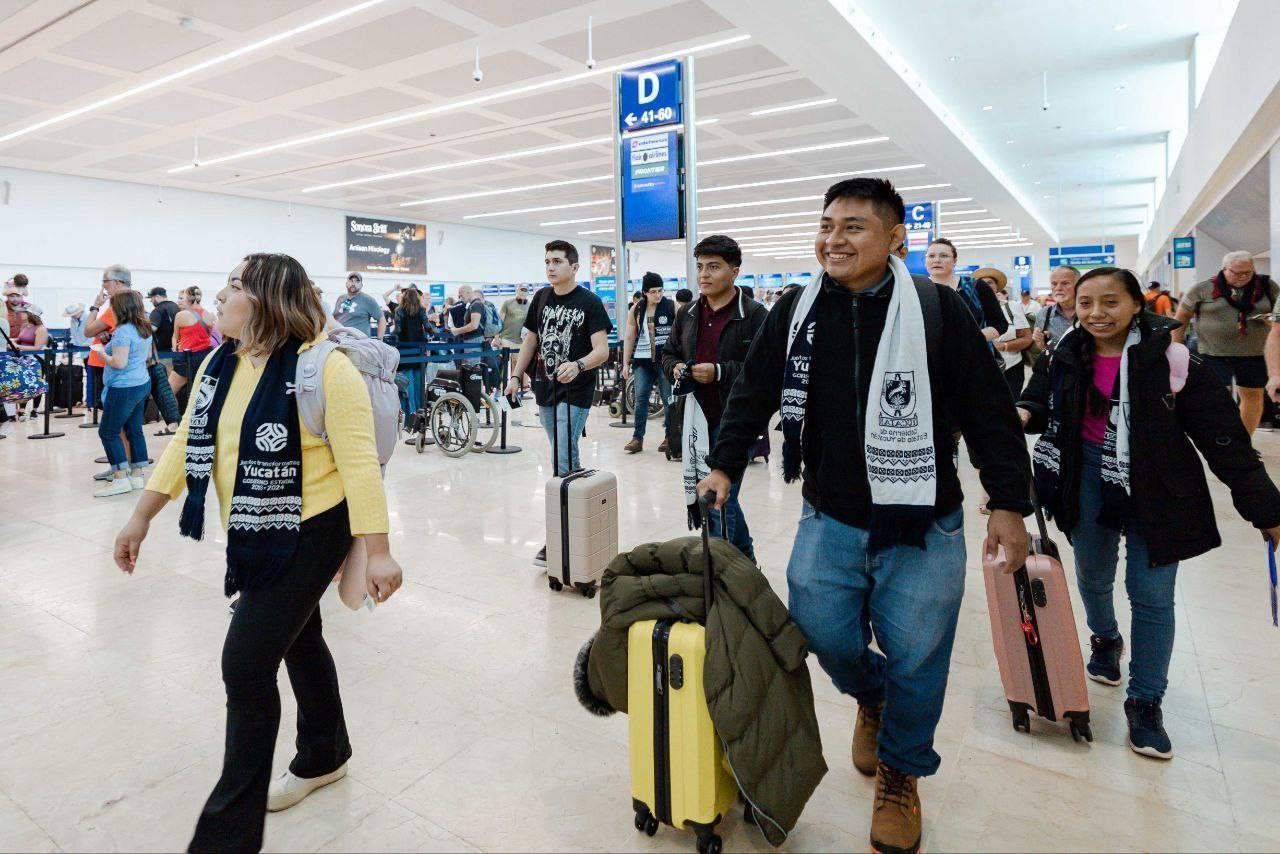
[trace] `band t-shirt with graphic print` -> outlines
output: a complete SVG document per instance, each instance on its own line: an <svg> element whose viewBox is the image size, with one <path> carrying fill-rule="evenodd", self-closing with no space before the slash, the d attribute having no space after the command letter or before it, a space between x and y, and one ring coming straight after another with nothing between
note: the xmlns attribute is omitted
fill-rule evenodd
<svg viewBox="0 0 1280 854"><path fill-rule="evenodd" d="M555 373L560 364L585 358L592 351L591 336L597 332L610 332L613 326L600 298L585 288L577 286L565 296L558 296L551 286L545 286L546 295L536 294L523 327L538 336L538 365L533 369L535 398L539 406L550 406L552 402L552 388L546 377ZM555 390L556 403L566 399L572 406L589 407L593 401L596 370L581 372L571 383Z"/></svg>

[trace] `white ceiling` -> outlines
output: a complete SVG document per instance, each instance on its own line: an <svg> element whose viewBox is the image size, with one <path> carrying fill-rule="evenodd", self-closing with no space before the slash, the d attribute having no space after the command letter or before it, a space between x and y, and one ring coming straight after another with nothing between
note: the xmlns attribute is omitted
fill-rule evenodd
<svg viewBox="0 0 1280 854"><path fill-rule="evenodd" d="M745 41L697 54L698 116L715 122L698 127L702 206L799 198L795 201L707 212L725 231L772 235L809 223L803 216L748 221L734 218L810 212L830 177L718 192L726 185L922 164L903 139L705 166L706 161L881 136L848 102L753 117L752 111L828 98L828 91L771 52L769 26L743 31L724 4L683 0L384 0L366 9L73 118L0 143L0 165L326 205L367 212L565 235L610 228L610 221L548 226L543 223L611 216L609 180L546 187L611 172L608 142L511 158L502 156L609 135L609 73L463 108L450 106L483 95L584 73L587 15L594 17L593 48L598 68L745 35ZM960 116L1030 198L1044 184L1065 234L1138 233L1139 226L1103 224L1143 219L1122 205L1149 202L1155 134L1176 95L1177 45L1207 14L1186 1L1092 4L1018 5L923 2L908 16L887 0L862 3ZM350 0L0 0L0 138L350 8ZM885 174L904 186L948 183L946 164L932 163ZM319 134L331 137L214 165L208 161ZM1048 56L1054 109L1039 115L1039 72ZM971 195L959 185L906 193L908 201ZM438 114L347 133L344 128L430 109ZM404 202L513 189L521 191L406 207ZM555 205L579 207L467 219L472 215ZM485 80L471 80L477 45ZM201 167L171 173L192 161L197 137ZM1112 31L1112 18L1132 21L1125 32ZM797 15L805 0L776 6ZM446 168L414 175L393 174L433 166ZM362 182L310 192L309 188L354 181ZM1128 130L1110 130L1122 114ZM502 160L458 166L483 157ZM979 197L963 207L986 207Z"/></svg>
<svg viewBox="0 0 1280 854"><path fill-rule="evenodd" d="M1189 57L1194 37L1200 33L1202 79L1235 11L1235 0L1133 0L997 3L968 0L919 0L907 16L895 0L859 0L859 5L962 126L1055 227L1064 242L1144 233L1157 175L1163 181L1165 132L1171 133L1174 152L1187 123ZM1047 72L1048 110L1044 110L1044 76Z"/></svg>

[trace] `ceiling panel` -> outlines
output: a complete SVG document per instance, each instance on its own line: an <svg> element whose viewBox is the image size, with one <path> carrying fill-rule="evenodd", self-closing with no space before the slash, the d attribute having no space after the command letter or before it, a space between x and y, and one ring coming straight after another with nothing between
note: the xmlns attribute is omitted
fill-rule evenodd
<svg viewBox="0 0 1280 854"><path fill-rule="evenodd" d="M359 92L297 108L297 112L316 117L329 119L340 122L352 122L378 115L396 112L422 106L420 99L400 92L381 87L376 87Z"/></svg>
<svg viewBox="0 0 1280 854"><path fill-rule="evenodd" d="M83 146L47 140L26 138L12 143L0 148L0 158L16 158L29 160L41 163L51 163L67 159L91 150Z"/></svg>
<svg viewBox="0 0 1280 854"><path fill-rule="evenodd" d="M118 121L101 115L76 122L57 125L44 134L48 138L90 146L109 147L156 132L150 128Z"/></svg>
<svg viewBox="0 0 1280 854"><path fill-rule="evenodd" d="M325 129L332 129L330 125L290 115L272 115L217 131L220 135L256 143L268 143L302 136Z"/></svg>
<svg viewBox="0 0 1280 854"><path fill-rule="evenodd" d="M16 14L32 4L35 0L0 0L0 22Z"/></svg>
<svg viewBox="0 0 1280 854"><path fill-rule="evenodd" d="M333 80L340 75L320 68L280 56L265 59L207 79L193 85L204 90L253 102L259 102Z"/></svg>
<svg viewBox="0 0 1280 854"><path fill-rule="evenodd" d="M343 31L300 47L300 51L357 69L365 70L430 51L472 37L475 33L417 7L413 7Z"/></svg>
<svg viewBox="0 0 1280 854"><path fill-rule="evenodd" d="M315 0L269 0L257 2L247 2L243 0L150 0L154 5L169 9L200 20L205 20L227 28L239 31L249 30L312 4Z"/></svg>
<svg viewBox="0 0 1280 854"><path fill-rule="evenodd" d="M357 134L338 137L300 147L292 150L303 154L326 158L337 157L346 157L363 154L367 155L399 146L400 144L372 134Z"/></svg>
<svg viewBox="0 0 1280 854"><path fill-rule="evenodd" d="M697 106L699 114L705 117L724 113L768 108L820 97L824 94L820 88L807 79L802 78L710 95L699 95Z"/></svg>
<svg viewBox="0 0 1280 854"><path fill-rule="evenodd" d="M6 94L50 104L60 104L95 91L113 83L120 79L117 75L91 71L39 58L34 58L0 73L0 94Z"/></svg>
<svg viewBox="0 0 1280 854"><path fill-rule="evenodd" d="M510 152L563 142L537 130L523 130L516 132L512 132L467 140L459 145L464 145L468 156L485 156Z"/></svg>
<svg viewBox="0 0 1280 854"><path fill-rule="evenodd" d="M499 27L509 27L569 9L585 5L588 0L539 0L535 3L529 2L513 2L513 0L465 0L464 7L467 12Z"/></svg>
<svg viewBox="0 0 1280 854"><path fill-rule="evenodd" d="M557 67L521 52L513 50L500 52L491 56L485 55L482 47L481 60L483 79L479 84L473 78L474 61L461 63L403 80L406 84L443 97L453 97L478 93L486 90L524 82L558 71Z"/></svg>
<svg viewBox="0 0 1280 854"><path fill-rule="evenodd" d="M452 112L424 120L394 125L386 128L380 132L415 141L425 141L434 136L443 137L478 132L498 126L501 122L497 119L469 112Z"/></svg>
<svg viewBox="0 0 1280 854"><path fill-rule="evenodd" d="M597 83L581 83L529 98L515 98L490 106L489 110L521 120L537 120L543 117L571 112L578 112L608 108L610 101L609 91Z"/></svg>
<svg viewBox="0 0 1280 854"><path fill-rule="evenodd" d="M6 99L0 99L0 126L9 125L40 111L38 107Z"/></svg>
<svg viewBox="0 0 1280 854"><path fill-rule="evenodd" d="M170 126L196 121L234 109L237 105L183 91L170 91L148 98L126 102L130 105L111 113L116 116Z"/></svg>
<svg viewBox="0 0 1280 854"><path fill-rule="evenodd" d="M172 167L172 161L163 158L139 154L130 154L91 164L90 168L133 174L152 171L158 172Z"/></svg>
<svg viewBox="0 0 1280 854"><path fill-rule="evenodd" d="M754 75L769 71L786 68L784 62L760 44L749 44L745 47L696 57L695 62L695 76L699 86L747 75Z"/></svg>
<svg viewBox="0 0 1280 854"><path fill-rule="evenodd" d="M171 161L173 165L182 165L190 162L193 154L195 137L176 140L145 150L144 153L166 158ZM210 158L226 154L237 148L237 144L227 140L200 135L199 140L199 151L202 158Z"/></svg>
<svg viewBox="0 0 1280 854"><path fill-rule="evenodd" d="M177 23L130 11L116 17L56 48L51 52L67 57L123 71L141 72L205 47L218 41L217 37L189 28L180 27Z"/></svg>
<svg viewBox="0 0 1280 854"><path fill-rule="evenodd" d="M856 118L853 112L843 106L837 104L824 107L777 113L756 117L752 117L726 122L725 129L733 134L742 135L752 135L760 133L770 133L805 126L852 120Z"/></svg>
<svg viewBox="0 0 1280 854"><path fill-rule="evenodd" d="M593 27L593 54L598 62L611 60L640 51L669 47L675 39L696 35L708 40L713 34L734 28L733 24L712 10L699 0L688 0L665 8L648 10L640 14L602 24L598 22ZM580 62L586 59L587 39L584 20L581 28L572 33L542 42L543 47Z"/></svg>

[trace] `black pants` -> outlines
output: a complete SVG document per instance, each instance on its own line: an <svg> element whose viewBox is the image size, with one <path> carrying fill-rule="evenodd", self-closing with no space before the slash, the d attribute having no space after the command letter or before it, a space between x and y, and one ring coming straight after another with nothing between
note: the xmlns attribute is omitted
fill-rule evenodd
<svg viewBox="0 0 1280 854"><path fill-rule="evenodd" d="M296 754L288 769L298 776L310 778L334 772L351 756L334 662L323 638L318 603L349 550L351 538L346 502L302 523L298 550L288 571L269 587L242 592L224 643L222 669L227 695L227 720L223 774L206 803L189 846L189 851L258 851L262 844L273 753L281 715L276 673L283 659L298 706Z"/></svg>
<svg viewBox="0 0 1280 854"><path fill-rule="evenodd" d="M1010 390L1015 403L1019 400L1025 380L1025 366L1022 362L1013 367L1005 369L1003 373Z"/></svg>

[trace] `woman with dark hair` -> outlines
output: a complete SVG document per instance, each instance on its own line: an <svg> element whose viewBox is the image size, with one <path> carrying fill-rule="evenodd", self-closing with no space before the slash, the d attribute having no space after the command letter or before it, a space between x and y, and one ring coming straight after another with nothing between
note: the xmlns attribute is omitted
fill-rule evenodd
<svg viewBox="0 0 1280 854"><path fill-rule="evenodd" d="M98 430L112 473L112 480L95 492L95 497L110 497L143 488L148 458L143 424L145 404L152 388L146 362L151 349L152 328L141 294L129 289L119 289L111 299L111 310L115 318L116 326L108 343L91 345L105 360L103 401ZM129 449L127 453L121 437L122 429L127 436Z"/></svg>
<svg viewBox="0 0 1280 854"><path fill-rule="evenodd" d="M401 291L399 304L395 310L394 323L399 343L419 344L428 340L431 334L435 331L422 304L420 292L413 285ZM406 394L401 397L406 417L421 408L422 373L424 366L420 364L404 366L398 373L404 375L408 382Z"/></svg>
<svg viewBox="0 0 1280 854"><path fill-rule="evenodd" d="M1088 676L1099 683L1119 685L1124 644L1114 612L1113 591L1121 536L1126 542L1125 583L1132 609L1132 651L1125 708L1133 751L1166 760L1174 754L1160 711L1174 642L1174 595L1177 564L1221 545L1199 450L1216 476L1229 487L1236 509L1275 546L1280 536L1280 497L1239 418L1233 401L1211 371L1170 336L1177 324L1144 310L1144 296L1138 279L1128 270L1105 266L1088 271L1077 283L1075 297L1076 325L1061 338L1053 351L1040 359L1018 405L1027 432L1042 433L1033 450L1035 486L1041 503L1073 545L1078 586L1092 636Z"/></svg>
<svg viewBox="0 0 1280 854"><path fill-rule="evenodd" d="M197 372L188 410L129 521L116 538L113 557L122 571L132 574L151 521L168 502L187 492L179 523L181 534L202 539L205 496L211 482L215 486L227 535L225 595L240 594L222 652L222 673L227 695L226 747L221 777L205 805L189 847L191 851L257 851L261 848L266 811L292 807L314 790L343 778L351 754L334 663L323 638L318 603L358 537L367 548L367 590L374 602L384 602L401 584L401 569L388 551L388 522L369 395L354 365L337 349L323 363L326 437L311 434L300 422L294 389L299 355L321 338L326 322L320 302L300 263L285 254L254 254L234 269L219 296L218 326L226 339ZM297 752L287 772L271 781L271 764L280 718L277 670L284 660L298 706Z"/></svg>

